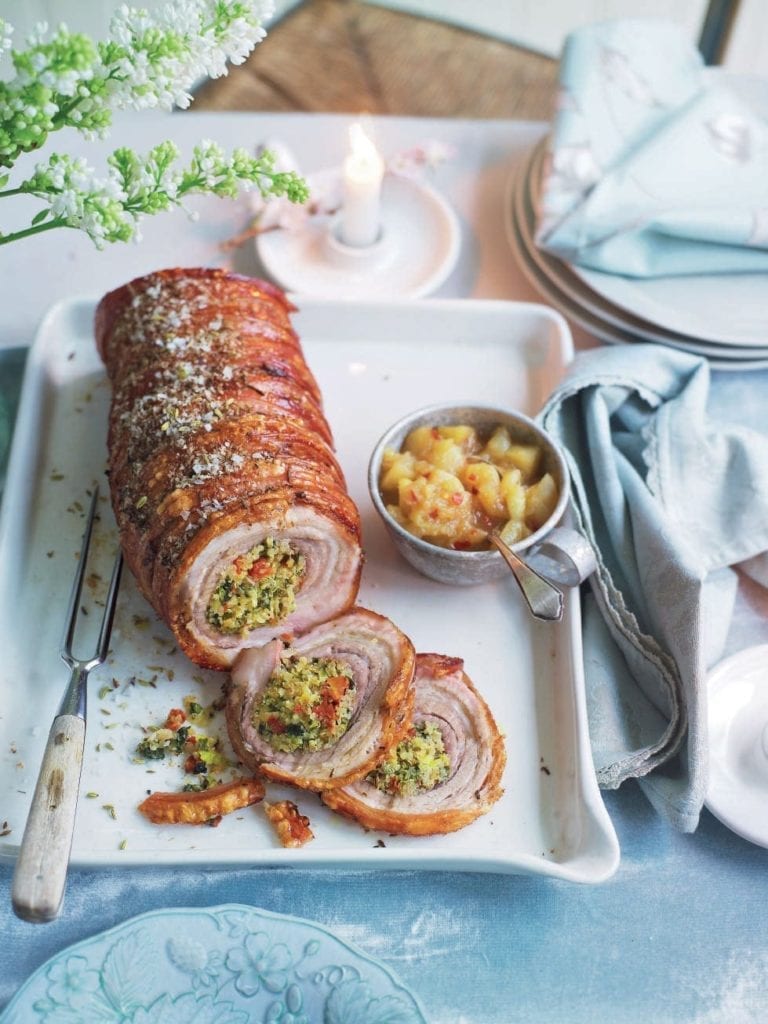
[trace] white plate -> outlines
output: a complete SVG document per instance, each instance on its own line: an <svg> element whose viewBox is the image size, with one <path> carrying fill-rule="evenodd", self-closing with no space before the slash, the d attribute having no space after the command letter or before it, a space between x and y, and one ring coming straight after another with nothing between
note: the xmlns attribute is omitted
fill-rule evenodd
<svg viewBox="0 0 768 1024"><path fill-rule="evenodd" d="M183 1021L240 1024L245 1021L302 1022L338 1021L353 1024L428 1024L416 998L387 967L311 921L233 904L201 909L164 909L143 914L62 950L35 971L0 1016L0 1024L44 1024L55 1020L92 1024L128 1020L151 1024L170 1024Z"/></svg>
<svg viewBox="0 0 768 1024"><path fill-rule="evenodd" d="M737 834L761 846L768 847L768 644L745 649L719 663L708 675L709 783L706 804L712 813Z"/></svg>
<svg viewBox="0 0 768 1024"><path fill-rule="evenodd" d="M533 149L527 162L513 188L514 215L529 256L544 276L550 278L554 285L576 303L609 325L634 335L637 340L657 343L717 359L742 360L768 359L768 348L727 346L665 330L633 315L612 304L594 292L573 272L571 265L548 254L535 243L535 228L542 160L544 156L544 143Z"/></svg>
<svg viewBox="0 0 768 1024"><path fill-rule="evenodd" d="M572 353L569 331L560 315L535 304L463 300L355 304L306 299L295 321L309 361L319 380L351 494L361 509L367 560L359 602L392 617L412 638L417 649L463 656L467 671L489 702L509 740L504 796L489 814L453 836L419 838L376 836L322 807L316 797L273 787L272 797L291 796L310 817L317 839L299 851L281 849L258 806L224 818L219 828L154 827L135 811L146 790L179 789L181 770L162 761L138 766L131 761L143 725L158 722L190 692L208 703L219 694L222 675L201 672L172 649L174 642L127 577L121 592L109 663L93 674L82 790L72 856L75 865L182 864L316 865L535 872L592 883L608 877L618 864L618 844L595 783L585 714L578 592L569 594L564 622L554 627L532 622L511 580L472 589L446 587L421 577L397 556L366 495L366 462L379 435L397 418L429 401L487 402L535 413L559 379ZM91 339L93 303L74 301L55 307L46 318L30 356L0 525L0 616L3 656L0 672L0 779L5 795L2 815L13 832L0 841L0 855L15 856L47 731L66 677L56 651L82 527L77 503L103 468L108 388ZM106 515L97 552L100 573L105 576L114 548L114 527ZM157 675L156 688L128 682Z"/></svg>
<svg viewBox="0 0 768 1024"><path fill-rule="evenodd" d="M552 277L544 273L539 264L538 250L530 235L518 218L519 201L518 192L523 185L523 179L517 173L510 178L507 188L505 226L509 245L521 269L533 287L548 301L569 319L597 339L609 344L635 344L649 341L647 337L632 333L608 321L594 312L594 304L574 300L570 294L562 290ZM768 368L768 359L735 359L715 358L707 354L708 361L713 369L724 371L760 370ZM681 343L674 346L687 350Z"/></svg>
<svg viewBox="0 0 768 1024"><path fill-rule="evenodd" d="M620 329L608 324L577 303L568 295L560 290L549 277L543 273L529 251L517 220L515 208L515 179L510 179L509 192L505 206L508 212L505 224L508 243L520 268L531 285L545 300L549 302L570 320L584 329L598 340L611 344L631 344L636 342L635 337Z"/></svg>
<svg viewBox="0 0 768 1024"><path fill-rule="evenodd" d="M768 288L768 274L689 275L654 278L633 278L601 272L569 263L573 272L595 292L610 302L632 314L668 330L724 345L765 347L768 336L768 304L765 299ZM730 88L744 99L761 118L768 119L768 79L724 73L718 69L708 69L708 77Z"/></svg>
<svg viewBox="0 0 768 1024"><path fill-rule="evenodd" d="M668 330L722 345L764 347L768 331L768 306L765 301L768 284L768 274L685 275L654 278L633 278L604 273L569 263L570 268L596 293L630 313Z"/></svg>

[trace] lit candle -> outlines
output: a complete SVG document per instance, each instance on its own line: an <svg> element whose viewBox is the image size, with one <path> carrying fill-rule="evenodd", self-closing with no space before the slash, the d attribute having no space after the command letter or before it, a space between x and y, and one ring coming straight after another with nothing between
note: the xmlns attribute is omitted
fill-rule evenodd
<svg viewBox="0 0 768 1024"><path fill-rule="evenodd" d="M343 165L343 204L341 222L341 242L353 247L364 247L372 245L380 235L380 193L384 164L372 141L367 137L360 124L350 125L351 151Z"/></svg>

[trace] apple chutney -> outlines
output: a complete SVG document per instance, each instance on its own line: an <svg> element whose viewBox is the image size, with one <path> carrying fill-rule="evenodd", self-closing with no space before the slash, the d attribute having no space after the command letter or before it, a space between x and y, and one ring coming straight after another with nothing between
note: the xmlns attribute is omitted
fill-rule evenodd
<svg viewBox="0 0 768 1024"><path fill-rule="evenodd" d="M497 426L489 436L482 437L473 426L460 425L420 426L409 433L400 451L388 447L383 454L379 486L389 515L408 532L432 544L457 550L486 550L490 547L489 534L496 529L507 544L513 545L537 530L548 520L557 505L558 491L553 475L543 469L543 449L539 444L517 441L504 426Z"/></svg>

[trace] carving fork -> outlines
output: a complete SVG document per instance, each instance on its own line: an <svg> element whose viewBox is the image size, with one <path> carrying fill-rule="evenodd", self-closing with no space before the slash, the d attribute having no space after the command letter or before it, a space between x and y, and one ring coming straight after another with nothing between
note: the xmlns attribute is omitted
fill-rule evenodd
<svg viewBox="0 0 768 1024"><path fill-rule="evenodd" d="M59 915L64 891L73 836L85 739L87 684L88 673L105 660L113 621L122 566L122 555L118 553L113 569L95 653L88 659L79 659L72 653L72 646L98 498L98 486L92 496L77 569L71 593L59 654L71 670L69 682L57 714L51 726L14 873L12 888L13 911L21 918L36 923L51 921Z"/></svg>

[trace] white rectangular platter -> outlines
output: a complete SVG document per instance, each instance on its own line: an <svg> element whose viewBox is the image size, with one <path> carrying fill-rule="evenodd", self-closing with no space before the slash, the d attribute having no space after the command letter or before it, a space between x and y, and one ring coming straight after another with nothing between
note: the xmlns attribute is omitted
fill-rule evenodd
<svg viewBox="0 0 768 1024"><path fill-rule="evenodd" d="M308 361L318 379L351 493L361 510L366 560L359 602L391 617L413 639L416 649L464 657L465 668L490 705L508 741L504 796L490 813L457 834L424 838L380 836L332 813L314 795L270 786L269 799L293 798L310 818L316 839L298 851L281 848L259 805L225 817L218 827L152 826L135 809L149 790L179 790L184 777L178 763L134 761L143 726L157 724L190 693L207 706L219 696L224 676L200 670L175 650L173 639L124 573L109 660L90 677L86 750L71 863L81 866L176 865L327 866L370 869L417 868L538 873L583 882L601 882L617 868L619 852L616 837L597 790L591 760L585 711L578 592L569 593L564 621L556 626L535 623L526 612L513 581L456 589L422 578L396 555L365 491L367 457L389 423L419 406L441 401L484 402L535 414L571 359L571 340L563 318L542 306L497 301L447 300L377 304L301 299L295 320ZM0 857L13 859L18 848L48 729L68 676L57 649L80 543L88 489L101 480L101 511L78 647L88 652L117 541L103 477L109 389L92 340L93 300L76 299L54 307L43 323L29 357L0 520L0 823ZM221 717L207 731L225 735Z"/></svg>

